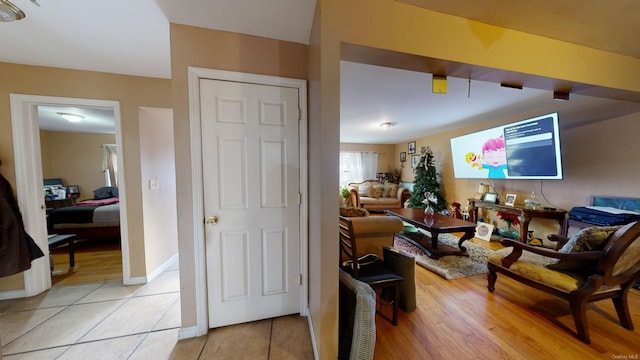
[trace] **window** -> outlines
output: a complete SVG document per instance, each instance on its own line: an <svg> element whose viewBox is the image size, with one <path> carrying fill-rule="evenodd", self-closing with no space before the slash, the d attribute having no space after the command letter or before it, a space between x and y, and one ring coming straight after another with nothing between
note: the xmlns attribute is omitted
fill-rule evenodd
<svg viewBox="0 0 640 360"><path fill-rule="evenodd" d="M360 182L371 179L376 179L377 171L377 164L378 152L340 152L340 185L346 185L352 182Z"/></svg>
<svg viewBox="0 0 640 360"><path fill-rule="evenodd" d="M102 170L104 174L105 180L105 186L110 186L117 187L117 171L118 173L117 164L117 148L115 144L102 144L103 152L103 163Z"/></svg>

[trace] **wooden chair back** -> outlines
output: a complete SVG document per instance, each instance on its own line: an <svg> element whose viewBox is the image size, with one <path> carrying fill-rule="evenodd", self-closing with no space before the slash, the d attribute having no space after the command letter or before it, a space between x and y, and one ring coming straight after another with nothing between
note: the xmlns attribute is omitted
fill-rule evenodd
<svg viewBox="0 0 640 360"><path fill-rule="evenodd" d="M613 286L622 284L640 277L640 221L638 221L624 226L611 235L603 250L604 254L601 259L595 272L602 275L602 285Z"/></svg>
<svg viewBox="0 0 640 360"><path fill-rule="evenodd" d="M350 273L356 278L358 278L358 270L357 247L352 222L350 218L343 216L339 216L339 229L340 251L340 262L341 268L345 268L345 263L349 264L350 268Z"/></svg>

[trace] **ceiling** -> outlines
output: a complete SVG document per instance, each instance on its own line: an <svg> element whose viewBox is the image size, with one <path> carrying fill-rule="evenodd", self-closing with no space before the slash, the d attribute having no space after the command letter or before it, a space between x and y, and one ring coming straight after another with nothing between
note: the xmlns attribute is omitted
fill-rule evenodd
<svg viewBox="0 0 640 360"><path fill-rule="evenodd" d="M0 47L12 50L0 52L0 61L5 62L164 78L170 78L169 22L254 35L307 44L316 0L135 0L112 0L105 2L70 0L38 0L39 8L29 0L11 0L28 15L24 20L0 24ZM552 102L550 91L530 89L517 90L499 87L495 82L470 81L449 75L447 95L430 92L431 74L343 61L341 97L342 142L398 143L431 133L515 113L560 111L563 121L597 121L600 115L611 117L608 108L623 113L638 111L637 105L573 95L570 102ZM487 0L480 2L476 0L443 1L439 0L401 0L405 3L482 22L640 58L640 20L640 3L635 0L619 0L612 2L597 0ZM396 126L384 131L377 125L384 121L397 122Z"/></svg>

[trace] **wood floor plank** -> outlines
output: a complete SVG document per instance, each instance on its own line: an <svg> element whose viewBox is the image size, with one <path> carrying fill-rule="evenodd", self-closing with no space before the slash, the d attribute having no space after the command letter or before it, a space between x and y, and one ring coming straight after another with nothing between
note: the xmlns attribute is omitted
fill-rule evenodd
<svg viewBox="0 0 640 360"><path fill-rule="evenodd" d="M314 357L310 334L308 328L308 322L307 318L296 315L291 315L275 318L273 320L271 335L271 344L269 353L270 359L312 360Z"/></svg>
<svg viewBox="0 0 640 360"><path fill-rule="evenodd" d="M400 312L399 324L396 328L378 316L376 320L377 334L375 359L515 359L560 358L600 359L627 354L640 354L640 334L639 330L630 331L620 326L611 300L588 304L587 318L593 342L587 346L574 336L575 329L568 304L564 301L526 286L508 278L499 276L494 294L487 290L487 280L484 274L452 280L446 280L417 265L416 272L417 309L411 313ZM636 328L640 323L640 291L632 290L629 296L629 303Z"/></svg>
<svg viewBox="0 0 640 360"><path fill-rule="evenodd" d="M208 337L199 359L202 360L249 359L268 359L271 331L272 319L258 321L213 329L209 331Z"/></svg>
<svg viewBox="0 0 640 360"><path fill-rule="evenodd" d="M88 241L80 240L75 242L75 266L71 268L69 262L68 248L64 246L56 248L51 251L51 256L54 262L54 266L52 280L52 285L73 285L109 281L122 281L123 274L122 269L122 253L119 239L105 239Z"/></svg>

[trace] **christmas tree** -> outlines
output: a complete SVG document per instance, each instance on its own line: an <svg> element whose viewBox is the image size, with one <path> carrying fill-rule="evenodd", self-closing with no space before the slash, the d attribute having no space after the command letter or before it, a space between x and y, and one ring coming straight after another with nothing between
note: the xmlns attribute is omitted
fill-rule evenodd
<svg viewBox="0 0 640 360"><path fill-rule="evenodd" d="M426 151L422 153L420 161L415 170L416 171L413 189L409 201L409 207L414 208L423 208L427 205L424 203L426 191L430 194L432 199L438 199L435 202L431 201L431 205L437 213L447 208L445 200L439 189L440 186L437 179L436 169L434 163L434 157L430 147L427 147Z"/></svg>

